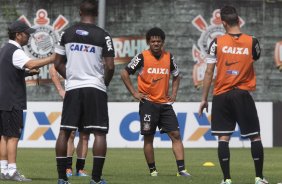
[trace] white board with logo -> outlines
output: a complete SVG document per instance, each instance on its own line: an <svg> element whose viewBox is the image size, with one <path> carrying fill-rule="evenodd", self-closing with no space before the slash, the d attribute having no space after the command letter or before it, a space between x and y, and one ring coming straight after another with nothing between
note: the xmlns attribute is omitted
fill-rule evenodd
<svg viewBox="0 0 282 184"><path fill-rule="evenodd" d="M19 147L39 147L50 148L55 147L56 139L59 132L61 115L62 103L60 102L28 102L28 109L24 113L24 119L25 127L21 139L19 143ZM113 103L109 103L109 109L110 129L107 137L108 147L117 148L143 148L143 137L140 133L140 128L138 110L139 106L137 102L127 103ZM185 148L192 147L217 147L217 138L210 134L210 113L205 113L204 116L200 118L197 113L200 104L195 102L191 103L187 102L183 103L178 102L173 104L179 123L181 136ZM273 131L272 102L258 102L256 104L261 127L261 134L263 141L263 145L266 147L273 147ZM237 126L230 143L230 147L250 147L250 142L247 140L242 140ZM171 147L171 142L166 134L160 134L157 129L154 142L155 147ZM90 138L89 146L91 147L94 140L93 135ZM78 141L78 136L75 140L76 144Z"/></svg>

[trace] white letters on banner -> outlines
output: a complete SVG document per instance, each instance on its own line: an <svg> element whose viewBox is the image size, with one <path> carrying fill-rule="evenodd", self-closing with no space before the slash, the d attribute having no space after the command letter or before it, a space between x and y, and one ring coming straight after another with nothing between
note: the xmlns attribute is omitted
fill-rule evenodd
<svg viewBox="0 0 282 184"><path fill-rule="evenodd" d="M28 102L28 107L27 111L24 111L24 130L19 143L19 147L38 147L54 148L59 131L61 118L62 102ZM137 103L109 103L108 106L109 110L110 128L109 133L107 136L108 147L119 148L143 148L143 136L139 133L140 127L138 110L139 104ZM184 102L186 103L174 103L173 106L179 122L180 132L184 147L217 147L217 138L210 133L210 113L204 113L203 117L198 117L198 113L199 103L192 102L194 103ZM266 147L273 147L273 133L272 129L273 125L272 104L271 102L258 102L256 104L260 121L263 144ZM244 140L240 138L240 133L237 126L236 130L233 134L230 143L230 147L250 147L250 143L249 140ZM171 147L171 142L166 134L160 134L157 129L154 145L156 147ZM94 138L91 134L89 146L92 146ZM78 136L74 141L78 143Z"/></svg>

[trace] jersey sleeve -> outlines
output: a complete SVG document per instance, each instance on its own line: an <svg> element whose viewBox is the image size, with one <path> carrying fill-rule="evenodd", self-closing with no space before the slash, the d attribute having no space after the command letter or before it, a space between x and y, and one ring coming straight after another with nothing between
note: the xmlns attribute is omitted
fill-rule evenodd
<svg viewBox="0 0 282 184"><path fill-rule="evenodd" d="M130 62L125 68L125 69L129 74L133 74L138 70L144 66L144 58L142 54L137 54Z"/></svg>
<svg viewBox="0 0 282 184"><path fill-rule="evenodd" d="M217 61L216 57L217 55L217 40L216 38L210 43L206 58L206 63L211 63L209 64L213 63L216 63Z"/></svg>
<svg viewBox="0 0 282 184"><path fill-rule="evenodd" d="M58 43L55 47L55 53L62 55L66 55L65 46L65 32L62 32L60 38L59 42Z"/></svg>
<svg viewBox="0 0 282 184"><path fill-rule="evenodd" d="M108 32L105 32L104 39L104 44L102 54L103 57L115 57L115 53L112 39Z"/></svg>
<svg viewBox="0 0 282 184"><path fill-rule="evenodd" d="M13 61L12 61L14 66L18 69L24 69L24 65L30 60L31 60L22 49L17 49L13 54Z"/></svg>
<svg viewBox="0 0 282 184"><path fill-rule="evenodd" d="M177 64L176 65L174 57L171 53L170 55L170 71L173 76L178 76L180 72L179 71Z"/></svg>
<svg viewBox="0 0 282 184"><path fill-rule="evenodd" d="M261 50L259 42L256 37L253 36L252 47L252 52L253 58L254 60L258 60L260 58Z"/></svg>

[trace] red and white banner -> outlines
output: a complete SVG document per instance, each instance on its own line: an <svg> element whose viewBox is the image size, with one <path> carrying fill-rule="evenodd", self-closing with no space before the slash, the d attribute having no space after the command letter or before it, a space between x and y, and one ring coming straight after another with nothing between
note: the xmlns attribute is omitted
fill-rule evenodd
<svg viewBox="0 0 282 184"><path fill-rule="evenodd" d="M119 37L113 38L113 42L115 50L115 64L119 64L126 63L130 62L133 57L144 50L148 48L145 37L139 36L129 36L125 37Z"/></svg>

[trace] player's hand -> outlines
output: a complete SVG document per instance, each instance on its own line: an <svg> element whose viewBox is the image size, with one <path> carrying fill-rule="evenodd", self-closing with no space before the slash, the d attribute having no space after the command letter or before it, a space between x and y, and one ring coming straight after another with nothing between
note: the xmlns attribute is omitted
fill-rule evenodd
<svg viewBox="0 0 282 184"><path fill-rule="evenodd" d="M65 89L64 91L63 89L59 91L59 94L62 98L63 100L65 96Z"/></svg>
<svg viewBox="0 0 282 184"><path fill-rule="evenodd" d="M176 100L176 95L172 95L167 97L170 102L174 103Z"/></svg>
<svg viewBox="0 0 282 184"><path fill-rule="evenodd" d="M29 70L26 70L25 72L25 76L29 76L38 75L40 73L40 69L33 69Z"/></svg>
<svg viewBox="0 0 282 184"><path fill-rule="evenodd" d="M282 64L279 66L278 67L279 71L282 72Z"/></svg>
<svg viewBox="0 0 282 184"><path fill-rule="evenodd" d="M141 102L142 102L142 99L146 99L147 95L137 92L136 91L133 95L134 98Z"/></svg>
<svg viewBox="0 0 282 184"><path fill-rule="evenodd" d="M206 101L202 101L200 105L198 113L199 115L199 117L201 117L204 109L206 109L206 112L208 112L208 102Z"/></svg>

